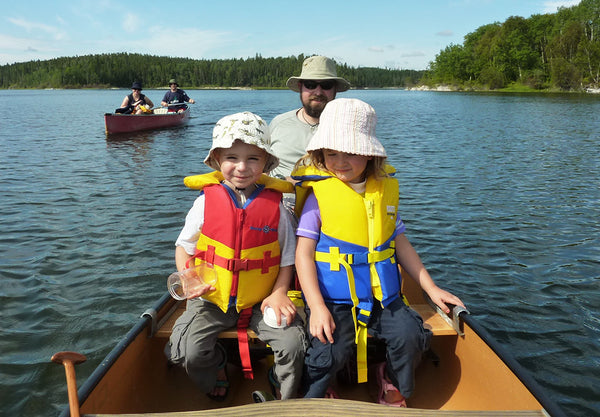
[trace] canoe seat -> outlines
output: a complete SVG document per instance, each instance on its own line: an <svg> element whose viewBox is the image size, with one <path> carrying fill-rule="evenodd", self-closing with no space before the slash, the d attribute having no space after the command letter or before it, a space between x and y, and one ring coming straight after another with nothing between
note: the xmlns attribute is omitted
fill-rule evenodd
<svg viewBox="0 0 600 417"><path fill-rule="evenodd" d="M422 318L424 322L424 326L432 331L434 335L456 335L456 331L434 311L430 305L426 304L412 304L411 308L417 312ZM155 336L161 338L169 338L174 324L177 318L182 314L185 309L185 303L181 301L173 313L162 325L157 331ZM219 338L237 338L237 329L231 328L220 333ZM250 339L256 339L257 337L253 330L248 329L247 332Z"/></svg>
<svg viewBox="0 0 600 417"><path fill-rule="evenodd" d="M163 338L169 338L171 334L174 325L176 321L181 315L185 310L186 306L186 302L179 302L175 310L165 321L159 328L156 333L154 337ZM237 338L237 328L231 328L220 333L218 338ZM249 328L247 331L249 339L258 339L254 331Z"/></svg>

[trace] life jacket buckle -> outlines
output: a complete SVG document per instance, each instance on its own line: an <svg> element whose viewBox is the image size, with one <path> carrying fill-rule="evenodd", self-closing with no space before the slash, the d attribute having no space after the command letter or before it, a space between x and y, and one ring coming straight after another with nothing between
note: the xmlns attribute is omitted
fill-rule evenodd
<svg viewBox="0 0 600 417"><path fill-rule="evenodd" d="M242 259L237 258L233 259L229 259L227 262L227 270L235 272L236 271L244 270L245 271L249 270L249 266L248 259Z"/></svg>
<svg viewBox="0 0 600 417"><path fill-rule="evenodd" d="M369 254L368 252L365 252L357 254L352 254L352 260L349 259L349 263L354 264L365 264L370 263L369 260Z"/></svg>

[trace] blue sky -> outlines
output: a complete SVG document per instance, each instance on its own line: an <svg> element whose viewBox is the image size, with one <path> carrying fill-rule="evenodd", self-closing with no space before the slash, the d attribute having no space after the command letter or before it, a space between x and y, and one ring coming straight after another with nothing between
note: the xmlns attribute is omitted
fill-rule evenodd
<svg viewBox="0 0 600 417"><path fill-rule="evenodd" d="M405 69L425 69L440 51L450 44L462 44L465 35L485 24L504 21L511 16L529 17L533 14L554 13L559 6L574 6L580 0L399 0L365 1L345 0L297 1L277 0L255 1L220 0L136 1L110 0L25 0L3 7L0 28L0 65L59 57L103 53L126 52L202 59L264 57L322 54L352 66L370 66Z"/></svg>

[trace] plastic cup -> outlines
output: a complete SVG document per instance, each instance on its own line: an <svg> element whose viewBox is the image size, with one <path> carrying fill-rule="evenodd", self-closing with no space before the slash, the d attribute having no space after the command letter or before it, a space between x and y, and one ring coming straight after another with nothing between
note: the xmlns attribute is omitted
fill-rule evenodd
<svg viewBox="0 0 600 417"><path fill-rule="evenodd" d="M170 275L167 280L167 287L171 295L174 299L181 300L187 299L192 294L196 293L202 286L207 285L214 286L217 282L217 275L216 271L212 265L207 263L202 263L179 272L175 272Z"/></svg>
<svg viewBox="0 0 600 417"><path fill-rule="evenodd" d="M263 315L263 319L266 324L271 327L276 328L283 328L287 326L287 320L285 315L281 315L281 325L278 325L276 315L274 309L269 306L267 306L264 311Z"/></svg>

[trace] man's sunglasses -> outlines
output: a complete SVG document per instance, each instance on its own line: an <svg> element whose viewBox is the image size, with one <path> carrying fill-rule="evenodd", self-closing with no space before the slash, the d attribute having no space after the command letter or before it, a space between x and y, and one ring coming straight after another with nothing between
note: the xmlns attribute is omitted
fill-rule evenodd
<svg viewBox="0 0 600 417"><path fill-rule="evenodd" d="M329 90L333 88L335 86L336 82L332 80L323 81L319 82L311 80L303 80L302 83L306 89L311 90L312 90L316 89L318 85L319 86L324 90Z"/></svg>

